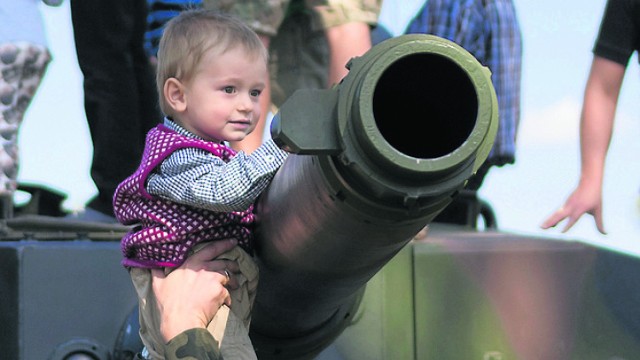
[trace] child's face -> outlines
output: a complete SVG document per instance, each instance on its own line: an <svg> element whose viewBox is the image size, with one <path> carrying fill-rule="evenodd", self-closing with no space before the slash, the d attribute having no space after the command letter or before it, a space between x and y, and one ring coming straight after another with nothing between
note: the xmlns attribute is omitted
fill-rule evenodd
<svg viewBox="0 0 640 360"><path fill-rule="evenodd" d="M265 88L268 74L265 62L260 56L248 56L244 49L239 46L220 55L209 52L203 57L192 80L184 85L185 106L184 111L176 114L177 120L184 128L207 140L216 141L241 141L254 130L261 113L259 101L261 94Z"/></svg>

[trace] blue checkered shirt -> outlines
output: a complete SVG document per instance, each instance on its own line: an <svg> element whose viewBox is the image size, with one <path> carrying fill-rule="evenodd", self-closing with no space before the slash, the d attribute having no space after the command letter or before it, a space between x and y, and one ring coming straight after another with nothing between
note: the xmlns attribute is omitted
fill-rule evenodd
<svg viewBox="0 0 640 360"><path fill-rule="evenodd" d="M239 152L227 162L205 150L197 148L184 148L176 151L166 159L149 176L146 187L148 193L191 206L219 212L243 211L253 204L257 198L266 188L274 175L286 158L288 153L282 150L271 140L267 140L263 145L249 155ZM202 139L166 118L164 124L181 135L202 140Z"/></svg>
<svg viewBox="0 0 640 360"><path fill-rule="evenodd" d="M492 81L496 92L499 108L499 125L496 140L487 160L488 164L501 166L515 162L515 152L516 134L520 117L520 101L522 38L514 6L512 0L428 0L416 18L411 21L405 33L425 33L435 35L453 41L464 48L477 58L479 62L488 67L492 73Z"/></svg>

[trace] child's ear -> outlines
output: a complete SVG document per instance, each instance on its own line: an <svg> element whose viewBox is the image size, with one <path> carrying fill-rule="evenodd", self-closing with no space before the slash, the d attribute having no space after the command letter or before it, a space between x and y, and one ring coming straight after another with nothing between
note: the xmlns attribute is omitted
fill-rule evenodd
<svg viewBox="0 0 640 360"><path fill-rule="evenodd" d="M170 78L165 81L163 90L163 94L166 101L172 109L176 112L183 112L186 108L186 97L183 84L179 80L175 78Z"/></svg>

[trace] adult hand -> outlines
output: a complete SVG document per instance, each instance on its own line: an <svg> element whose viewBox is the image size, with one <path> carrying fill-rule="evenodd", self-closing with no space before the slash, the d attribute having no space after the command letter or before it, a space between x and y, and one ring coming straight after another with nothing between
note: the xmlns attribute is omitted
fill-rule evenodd
<svg viewBox="0 0 640 360"><path fill-rule="evenodd" d="M193 255L189 256L187 260L180 268L189 269L195 271L205 270L219 273L228 278L225 287L230 290L239 289L239 283L236 274L240 273L239 265L236 261L224 259L217 259L220 255L230 250L238 244L234 238L228 241L215 241L207 244Z"/></svg>
<svg viewBox="0 0 640 360"><path fill-rule="evenodd" d="M195 328L206 328L222 304L231 305L228 289L224 287L230 284L230 279L225 272L239 272L237 263L224 260L211 260L237 245L237 240L228 241L213 241L188 258L182 265L166 275L163 270L157 269L152 270L152 286L161 319L160 330L165 340L168 341L184 331Z"/></svg>
<svg viewBox="0 0 640 360"><path fill-rule="evenodd" d="M579 186L569 197L563 206L561 207L545 220L540 228L546 229L554 227L563 220L568 219L567 223L562 231L563 233L568 231L580 218L583 214L587 213L593 216L598 230L603 234L606 234L603 223L602 208L602 203L601 192L596 189L590 188L586 186Z"/></svg>

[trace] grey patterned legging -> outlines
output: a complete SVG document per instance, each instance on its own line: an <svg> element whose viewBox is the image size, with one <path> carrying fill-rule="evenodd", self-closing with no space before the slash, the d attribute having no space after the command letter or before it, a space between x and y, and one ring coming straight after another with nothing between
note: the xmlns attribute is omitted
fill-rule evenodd
<svg viewBox="0 0 640 360"><path fill-rule="evenodd" d="M39 85L51 58L49 51L46 47L22 42L0 44L0 195L9 195L14 193L17 187L17 174L19 158L17 142L17 134L25 113Z"/></svg>

